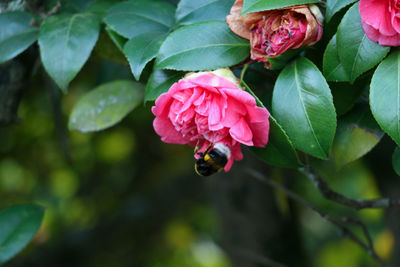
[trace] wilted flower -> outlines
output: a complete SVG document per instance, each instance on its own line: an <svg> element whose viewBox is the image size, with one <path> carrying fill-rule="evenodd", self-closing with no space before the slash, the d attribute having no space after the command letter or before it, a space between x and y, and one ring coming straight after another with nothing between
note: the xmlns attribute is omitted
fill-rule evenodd
<svg viewBox="0 0 400 267"><path fill-rule="evenodd" d="M317 6L313 5L301 5L278 9L240 15L243 4L243 0L236 0L231 10L230 15L227 16L227 23L233 32L242 37L250 40L251 46L251 59L267 63L269 57L275 57L284 53L289 49L296 49L305 46L309 46L314 44L320 40L322 36L322 24L323 18Z"/></svg>
<svg viewBox="0 0 400 267"><path fill-rule="evenodd" d="M400 1L396 0L361 0L359 5L359 9L361 16L361 20L362 26L367 36L371 41L376 42L383 46L400 46Z"/></svg>
<svg viewBox="0 0 400 267"><path fill-rule="evenodd" d="M224 144L230 151L224 170L228 172L234 161L243 159L240 144L262 147L268 143L269 123L269 112L264 108L258 107L253 96L241 89L237 79L229 69L221 69L210 72L189 73L182 79L172 85L168 92L164 93L158 97L152 109L155 118L153 124L156 133L161 136L161 140L166 143L185 144L198 147L198 152L205 152L207 148L211 147L217 144Z"/></svg>

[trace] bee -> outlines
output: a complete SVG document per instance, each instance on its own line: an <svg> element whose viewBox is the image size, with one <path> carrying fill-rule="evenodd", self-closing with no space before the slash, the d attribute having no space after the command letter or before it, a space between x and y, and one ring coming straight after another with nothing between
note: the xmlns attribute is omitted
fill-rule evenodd
<svg viewBox="0 0 400 267"><path fill-rule="evenodd" d="M195 152L196 157L195 168L196 173L201 176L209 176L217 172L220 172L225 166L227 162L231 155L231 151L227 146L222 143L218 143L213 146L212 144L203 152L197 152L197 146Z"/></svg>

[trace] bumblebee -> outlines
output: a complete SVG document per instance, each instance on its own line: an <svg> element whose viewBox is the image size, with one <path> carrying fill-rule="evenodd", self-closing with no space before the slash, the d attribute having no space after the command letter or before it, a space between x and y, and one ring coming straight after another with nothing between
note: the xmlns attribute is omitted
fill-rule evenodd
<svg viewBox="0 0 400 267"><path fill-rule="evenodd" d="M195 168L196 173L201 176L209 176L213 174L222 170L225 166L231 154L230 149L225 145L221 143L217 143L213 147L211 143L205 152L201 152L195 153L196 157Z"/></svg>

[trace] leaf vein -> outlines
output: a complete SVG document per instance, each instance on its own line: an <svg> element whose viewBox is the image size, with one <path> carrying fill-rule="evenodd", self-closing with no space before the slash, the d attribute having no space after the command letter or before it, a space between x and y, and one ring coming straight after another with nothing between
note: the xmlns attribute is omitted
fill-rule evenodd
<svg viewBox="0 0 400 267"><path fill-rule="evenodd" d="M213 47L227 46L227 47L231 46L232 47L244 47L249 45L246 43L242 43L244 44L214 44L202 46L195 47L184 50L180 50L180 51L174 54L172 54L160 60L160 63L167 60L168 59L184 53L192 51L198 49Z"/></svg>
<svg viewBox="0 0 400 267"><path fill-rule="evenodd" d="M323 155L325 155L325 151L322 148L321 144L320 144L313 127L312 125L306 109L304 105L304 101L300 89L299 91L300 85L300 84L298 80L297 63L296 61L294 65L295 75L296 89L297 89L302 107L306 118L310 128L313 136L315 140L318 145L319 149L322 151Z"/></svg>

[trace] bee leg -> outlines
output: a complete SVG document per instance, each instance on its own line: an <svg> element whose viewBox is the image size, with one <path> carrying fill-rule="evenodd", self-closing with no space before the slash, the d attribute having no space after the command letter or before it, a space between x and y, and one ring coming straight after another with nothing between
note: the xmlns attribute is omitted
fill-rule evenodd
<svg viewBox="0 0 400 267"><path fill-rule="evenodd" d="M194 149L194 154L198 154L197 153L199 149L199 145L198 147L200 140L201 139L198 139L196 145Z"/></svg>
<svg viewBox="0 0 400 267"><path fill-rule="evenodd" d="M211 149L213 145L214 141L214 137L213 137L211 142L210 143L210 144L205 151L204 154L207 154Z"/></svg>

